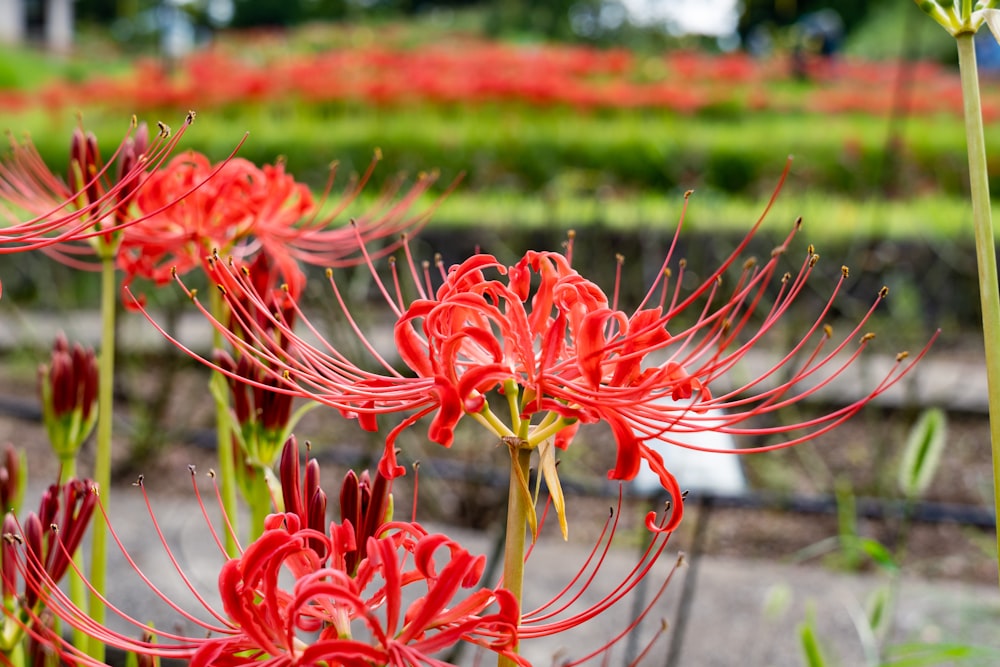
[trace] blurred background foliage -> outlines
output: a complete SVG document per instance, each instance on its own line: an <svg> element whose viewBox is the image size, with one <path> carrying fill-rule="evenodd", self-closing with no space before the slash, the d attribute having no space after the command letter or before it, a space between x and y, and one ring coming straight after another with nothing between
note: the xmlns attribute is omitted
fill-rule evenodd
<svg viewBox="0 0 1000 667"><path fill-rule="evenodd" d="M542 3L531 0L77 0L75 12L85 27L112 28L122 37L136 36L136 46L150 44L137 38L157 29L152 18L169 9L180 9L203 34L226 28L288 28L312 22L368 22L429 19L452 22L496 37L552 40L656 49L694 43L718 49L714 41L688 32L674 17L684 10L662 11L667 5L688 6L695 3L683 0L656 3L652 0L552 0ZM845 37L843 46L846 53L866 57L901 56L899 41L885 39L886 27L907 22L913 8L902 2L871 3L866 0L735 0L731 2L708 2L727 16L722 25L733 24L737 36L747 44L754 34L771 33L780 43L792 40L801 26L802 17L833 9L842 23ZM928 37L923 54L953 60L953 44L936 36ZM912 27L922 34L925 21L913 21ZM739 43L726 39L721 48L732 48Z"/></svg>
<svg viewBox="0 0 1000 667"><path fill-rule="evenodd" d="M796 156L789 181L765 225L776 238L801 214L806 219L806 241L823 244L831 255L860 257L866 272L890 271L893 282L912 290L911 312L938 313L934 301L944 291L958 295L948 317L974 324L978 309L968 247L965 163L960 118L950 113L919 111L921 105L955 95L954 44L908 0L880 3L853 0L584 0L471 2L464 0L76 0L77 28L72 58L29 48L0 47L0 93L31 98L28 107L0 107L1 127L29 135L55 173L65 173L68 139L79 112L109 153L120 140L132 112L176 125L190 107L200 112L183 145L222 160L249 131L239 155L260 164L283 160L296 177L322 189L331 161L339 162L337 187L366 168L377 148L384 156L368 189L371 198L395 179L433 170L441 175L425 206L460 179L457 189L436 209L433 228L486 236L490 244L558 246L567 228L587 228L598 252L633 242L622 234L641 234L640 252L676 226L685 190L696 190L685 222L689 233L738 238L756 218L790 154ZM183 101L136 109L133 99L106 93L104 105L87 105L59 93L70 84L133 78L150 94L186 77L202 90L241 79L243 65L266 72L291 59L321 58L332 51L400 56L451 45L458 51L483 44L504 44L512 53L614 60L617 51L627 54L628 67L585 75L597 83L674 84L676 99L692 97L694 106L604 106L597 108L525 99L380 101L347 98L315 102L297 95L260 96L216 104ZM29 300L46 298L30 271L19 281L8 279L4 288ZM710 30L691 29L681 17L718 11ZM800 65L802 58L826 59L833 65L818 75ZM927 271L924 243L931 243L944 262ZM64 296L71 300L80 282L67 275ZM989 124L989 144L1000 142L1000 124ZM932 89L922 63L937 62ZM709 252L708 246L693 239L688 253ZM918 339L927 321L913 327ZM317 90L331 84L317 78Z"/></svg>

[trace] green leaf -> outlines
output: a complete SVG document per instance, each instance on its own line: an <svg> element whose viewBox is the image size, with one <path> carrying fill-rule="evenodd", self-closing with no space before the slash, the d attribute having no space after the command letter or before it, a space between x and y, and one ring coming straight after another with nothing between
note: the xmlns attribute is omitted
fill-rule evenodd
<svg viewBox="0 0 1000 667"><path fill-rule="evenodd" d="M807 618L798 628L801 646L806 667L825 667L827 661L824 655L817 636L814 621L814 615L811 609L807 614Z"/></svg>
<svg viewBox="0 0 1000 667"><path fill-rule="evenodd" d="M877 565L890 573L898 571L899 566L891 551L879 541L869 538L856 537L852 545L852 548L865 554Z"/></svg>
<svg viewBox="0 0 1000 667"><path fill-rule="evenodd" d="M946 443L947 433L946 413L939 409L930 409L923 412L909 433L899 472L899 486L902 493L908 498L915 498L923 494L930 484L937 470Z"/></svg>
<svg viewBox="0 0 1000 667"><path fill-rule="evenodd" d="M868 597L866 605L866 614L869 625L874 635L880 641L886 637L892 622L892 595L889 585L883 585L874 589Z"/></svg>
<svg viewBox="0 0 1000 667"><path fill-rule="evenodd" d="M1000 659L1000 650L993 648L956 643L909 643L889 647L886 652L886 660L882 663L882 667L933 667L950 662L975 658L991 658L995 661Z"/></svg>

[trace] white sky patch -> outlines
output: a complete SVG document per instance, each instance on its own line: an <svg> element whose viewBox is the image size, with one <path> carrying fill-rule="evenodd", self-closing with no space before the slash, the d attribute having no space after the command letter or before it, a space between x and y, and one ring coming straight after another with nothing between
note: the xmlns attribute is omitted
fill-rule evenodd
<svg viewBox="0 0 1000 667"><path fill-rule="evenodd" d="M644 25L665 24L673 31L683 34L698 34L716 36L728 36L736 32L739 15L738 10L739 0L621 0L634 22Z"/></svg>

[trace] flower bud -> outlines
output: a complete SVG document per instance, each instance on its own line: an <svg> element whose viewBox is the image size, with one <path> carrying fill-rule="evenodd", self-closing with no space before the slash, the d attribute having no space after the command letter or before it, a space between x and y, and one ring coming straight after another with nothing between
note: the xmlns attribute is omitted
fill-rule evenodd
<svg viewBox="0 0 1000 667"><path fill-rule="evenodd" d="M10 609L12 601L17 595L17 544L14 536L20 533L15 516L8 512L3 519L2 537L0 559L0 584L2 590L4 605Z"/></svg>
<svg viewBox="0 0 1000 667"><path fill-rule="evenodd" d="M20 507L26 485L27 469L23 452L19 453L11 443L7 443L0 454L0 511L17 513Z"/></svg>
<svg viewBox="0 0 1000 667"><path fill-rule="evenodd" d="M43 411L43 418L52 448L62 462L71 460L94 428L97 416L98 366L94 351L75 343L71 348L64 334L59 334L53 346L50 362L39 369L39 388Z"/></svg>

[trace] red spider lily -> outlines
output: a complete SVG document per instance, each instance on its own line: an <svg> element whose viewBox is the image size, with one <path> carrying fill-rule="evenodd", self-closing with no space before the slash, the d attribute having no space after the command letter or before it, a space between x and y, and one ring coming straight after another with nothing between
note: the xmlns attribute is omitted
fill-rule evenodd
<svg viewBox="0 0 1000 667"><path fill-rule="evenodd" d="M358 233L366 243L421 226L427 214L412 215L407 212L435 179L425 174L397 201L398 184L387 189L369 212L356 218L358 232L348 227L333 227L336 220L359 197L378 160L377 155L363 176L352 184L331 212L321 213L308 188L286 173L282 162L260 168L246 160L232 159L221 165L212 165L205 156L190 151L173 159L165 168L153 175L135 200L139 210L151 213L140 223L129 228L122 245L119 261L126 274L165 283L174 272L182 274L203 264L213 251L240 257L249 257L260 251L268 256L278 275L296 292L303 279L297 262L337 266L356 264ZM332 168L327 190L328 196L335 172ZM165 206L184 197L177 206ZM193 192L194 185L205 182ZM382 252L392 252L393 245Z"/></svg>
<svg viewBox="0 0 1000 667"><path fill-rule="evenodd" d="M104 239L136 221L130 210L133 199L150 175L168 156L194 118L194 113L189 113L180 131L172 135L169 128L160 122L158 134L150 142L145 124L138 125L134 118L131 127L118 147L106 162L101 158L94 135L77 129L71 143L71 159L68 177L65 181L52 173L44 163L30 139L19 142L11 139L11 155L0 162L0 211L4 224L0 234L0 253L20 252L40 248L73 265L74 256L81 253L93 254L89 244ZM87 242L89 247L81 249L72 244ZM32 217L22 220L24 214Z"/></svg>
<svg viewBox="0 0 1000 667"><path fill-rule="evenodd" d="M223 610L214 609L183 574L150 508L151 524L186 584L214 621L200 620L164 596L130 557L112 527L111 534L128 561L151 590L180 616L203 627L208 636L188 636L165 630L151 629L114 606L108 608L147 636L136 640L93 621L50 581L32 549L12 547L30 541L13 526L5 526L9 545L5 572L37 573L35 596L57 619L112 646L141 655L185 659L193 665L434 665L446 664L433 656L463 641L526 664L511 651L517 632L517 607L509 592L480 585L486 557L475 556L445 535L429 533L416 522L380 521L370 534L354 529L349 520L322 528L322 514L311 513L306 523L297 510L269 515L262 535L233 558L226 558L223 546L213 529L212 536L223 559L218 582ZM77 665L101 665L54 635L28 626L31 635ZM356 539L364 534L366 543L352 573L346 569L347 556L359 550ZM309 483L290 492L294 498L311 487ZM290 444L288 470L298 448ZM139 483L148 507L149 502L141 477Z"/></svg>
<svg viewBox="0 0 1000 667"><path fill-rule="evenodd" d="M692 448L670 435L710 430L742 435L785 435L786 441L741 451L762 451L794 445L834 428L901 379L913 366L901 353L894 368L863 397L817 418L773 427L757 420L804 399L831 382L860 357L872 337L861 332L887 290L880 291L866 315L838 342L824 321L849 274L844 268L825 306L797 344L772 367L744 385L715 396L709 389L719 378L730 373L775 328L803 290L819 258L810 245L794 273L782 269L798 224L764 262L746 258L734 280L729 277L764 216L732 253L701 285L686 293L682 289L685 264L672 258L676 237L657 280L637 309L627 312L572 267L572 242L565 254L531 251L510 268L489 254L476 255L442 273L437 291L406 254L418 298L407 303L399 290L400 279L393 262L391 283L383 282L371 261L368 266L395 317L395 348L411 373L404 375L377 351L355 322L331 271L329 281L346 319L382 370L374 372L346 357L327 342L300 311L295 316L310 332L310 341L297 335L280 313L272 313L265 329L243 304L254 300L251 271L235 263L215 262L211 270L243 331L256 331L255 335L236 336L225 323L212 320L219 331L295 395L305 396L357 418L363 427L374 431L378 414L408 414L388 435L380 469L389 478L404 471L396 462L395 441L401 430L430 415L429 437L449 447L456 424L467 415L509 442L539 449L541 468L561 519L563 510L552 446L568 447L580 423L607 422L617 444L617 462L608 474L611 479L632 480L644 458L677 503L667 529L674 529L681 516L679 487L659 455L645 443L653 438ZM510 406L509 424L494 414L486 397L495 392ZM721 424L707 411L722 410L728 415ZM695 321L681 329L673 325L686 315ZM272 331L280 331L282 345L275 345ZM258 302L251 313L267 312Z"/></svg>
<svg viewBox="0 0 1000 667"><path fill-rule="evenodd" d="M325 525L325 494L320 486L318 463L310 458L301 476L298 445L291 438L283 450L281 470L285 510L268 516L263 534L233 558L228 558L195 483L194 494L220 556L219 589L223 608L217 609L198 592L171 551L152 508L142 477L137 482L150 515L150 524L185 585L204 609L188 611L166 596L140 568L109 523L110 534L151 594L141 608L151 614L151 597L159 597L176 616L203 630L185 633L152 627L109 604L110 611L136 630L137 639L94 621L54 584L58 572L43 565L61 554L60 566L76 567L68 559L71 540L50 544L47 552L32 547L35 529L5 522L4 583L21 575L31 587L28 595L45 607L44 615L30 607L17 621L30 636L34 650L54 652L68 663L101 666L49 629L48 615L105 643L147 659L158 657L186 660L192 665L368 665L445 667L448 663L437 657L461 642L505 657L519 665L531 665L530 659L513 652L517 642L572 633L594 620L599 639L564 663L571 666L603 657L646 618L659 602L676 568L669 565L661 583L630 622L609 625L608 619L645 578L662 576L655 569L671 533L658 530L635 565L621 570L612 561L612 542L621 512L621 495L592 551L585 557L578 571L567 573L568 584L551 599L525 612L520 622L515 599L506 589L481 582L486 562L446 535L427 532L418 522L391 519L390 481L377 474L369 487L366 475L348 474L340 491L342 522ZM601 572L611 571L615 582L593 602L584 602L602 582ZM109 520L94 488L82 494L88 509L98 507L105 522Z"/></svg>
<svg viewBox="0 0 1000 667"><path fill-rule="evenodd" d="M249 665L268 655L273 665L354 664L412 665L441 663L431 656L463 640L480 644L507 656L516 634L517 606L508 592L480 587L458 602L453 599L460 589L477 586L482 575L485 557L475 557L447 536L427 533L416 523L383 524L381 536L368 538L367 555L352 577L342 567L343 552L355 549L352 541L339 542L340 532L333 528L328 542L329 562L319 556L308 544L319 536L299 525L296 514L276 514L268 518L263 535L246 549L240 557L225 563L219 581L226 613L240 628L239 634L206 643L192 656L191 665ZM426 593L404 609L402 591L412 584L426 585ZM277 578L284 570L292 573L296 581L291 592L282 588ZM370 639L353 639L352 623L362 623L371 634ZM488 606L497 604L497 612L481 614ZM317 634L301 639L299 633Z"/></svg>

